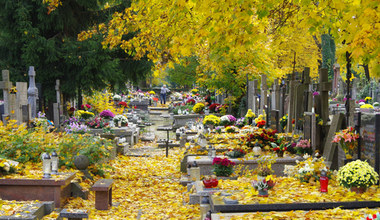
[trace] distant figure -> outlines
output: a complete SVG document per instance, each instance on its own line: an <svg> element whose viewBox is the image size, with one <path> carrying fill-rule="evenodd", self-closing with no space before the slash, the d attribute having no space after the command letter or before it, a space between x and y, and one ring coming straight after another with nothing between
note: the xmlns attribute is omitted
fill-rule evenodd
<svg viewBox="0 0 380 220"><path fill-rule="evenodd" d="M166 87L165 83L161 88L160 96L161 98L161 104L166 104L166 95L170 90L167 88Z"/></svg>

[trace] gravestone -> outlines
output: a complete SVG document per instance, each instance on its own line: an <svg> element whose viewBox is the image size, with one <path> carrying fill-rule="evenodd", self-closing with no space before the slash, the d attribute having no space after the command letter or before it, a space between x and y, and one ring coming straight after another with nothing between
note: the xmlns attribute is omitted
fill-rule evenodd
<svg viewBox="0 0 380 220"><path fill-rule="evenodd" d="M316 120L315 113L311 112L305 112L304 115L304 124L303 128L304 134L304 139L309 140L310 140L310 142L313 152L316 150L317 146L317 138L319 138L319 132L317 132Z"/></svg>
<svg viewBox="0 0 380 220"><path fill-rule="evenodd" d="M331 82L328 81L328 71L326 68L322 68L320 71L320 75L318 87L319 92L320 96L320 100L321 108L320 107L321 112L319 112L320 115L323 121L324 126L327 122L329 118L329 104L328 100L329 98L329 94L328 94L331 89Z"/></svg>
<svg viewBox="0 0 380 220"><path fill-rule="evenodd" d="M56 81L55 91L56 89L56 103L53 103L53 114L54 124L58 129L60 126L60 120L61 116L63 113L63 108L61 104L60 84L60 80L58 78Z"/></svg>
<svg viewBox="0 0 380 220"><path fill-rule="evenodd" d="M357 85L359 80L357 79L359 78L354 78L352 81L352 88L351 92L352 92L351 98L354 100L356 100L357 96Z"/></svg>
<svg viewBox="0 0 380 220"><path fill-rule="evenodd" d="M279 110L271 110L270 116L271 114L271 121L270 119L271 123L270 124L272 129L275 129L279 131L279 120L280 122L279 117Z"/></svg>
<svg viewBox="0 0 380 220"><path fill-rule="evenodd" d="M8 117L10 112L9 109L9 98L8 98L10 94L9 94L11 87L12 89L12 84L10 81L9 75L9 71L7 70L2 70L2 80L4 81L0 81L0 89L4 90L3 91L4 107L4 112L2 116L3 121L5 124L6 117Z"/></svg>
<svg viewBox="0 0 380 220"><path fill-rule="evenodd" d="M333 115L333 117L329 131L326 140L323 150L323 156L326 160L327 163L331 163L331 168L337 168L339 161L333 161L334 155L335 154L336 154L337 143L332 143L332 141L336 133L337 132L341 130L344 126L343 127L344 121L344 114L340 113L339 114Z"/></svg>
<svg viewBox="0 0 380 220"><path fill-rule="evenodd" d="M288 119L287 124L286 132L288 133L292 133L293 130L292 125L292 121L295 117L294 105L295 101L294 99L296 90L296 88L295 86L297 82L295 80L291 80L289 83L289 94L288 98L289 100L287 106Z"/></svg>
<svg viewBox="0 0 380 220"><path fill-rule="evenodd" d="M16 82L17 95L16 106L16 116L18 123L19 124L28 122L30 117L29 114L28 104L27 89L27 83L25 82Z"/></svg>
<svg viewBox="0 0 380 220"><path fill-rule="evenodd" d="M256 115L257 111L257 97L256 93L257 85L258 80L248 81L248 109L251 109Z"/></svg>
<svg viewBox="0 0 380 220"><path fill-rule="evenodd" d="M271 109L274 110L280 110L280 90L279 79L275 79L272 85L272 90Z"/></svg>
<svg viewBox="0 0 380 220"><path fill-rule="evenodd" d="M279 113L279 117L282 118L286 113L285 114L286 110L285 100L286 98L286 87L285 80L282 80L280 87L280 100Z"/></svg>
<svg viewBox="0 0 380 220"><path fill-rule="evenodd" d="M338 93L339 85L339 81L341 77L340 74L340 65L336 63L333 65L334 79L333 77L332 88L332 92L333 96L336 96Z"/></svg>
<svg viewBox="0 0 380 220"><path fill-rule="evenodd" d="M37 102L38 90L35 84L35 78L36 74L32 65L31 67L30 65L28 75L29 75L29 79L28 98L28 102L30 106L31 114L31 119L33 119L37 117Z"/></svg>
<svg viewBox="0 0 380 220"><path fill-rule="evenodd" d="M259 113L262 114L267 109L265 109L267 105L267 89L268 91L267 84L267 76L265 75L261 75L261 91L260 102L260 106Z"/></svg>
<svg viewBox="0 0 380 220"><path fill-rule="evenodd" d="M375 168L375 170L378 174L380 171L380 114L368 113L361 113L361 125L360 132L361 138L360 155L360 159L367 160L370 165Z"/></svg>

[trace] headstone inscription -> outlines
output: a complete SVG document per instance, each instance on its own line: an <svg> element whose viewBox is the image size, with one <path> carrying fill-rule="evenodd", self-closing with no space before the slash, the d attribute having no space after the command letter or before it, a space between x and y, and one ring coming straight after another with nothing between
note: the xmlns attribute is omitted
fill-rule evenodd
<svg viewBox="0 0 380 220"><path fill-rule="evenodd" d="M360 149L361 150L360 155L360 159L367 160L370 165L374 167L376 172L379 173L380 171L380 114L368 113L361 113L361 123L360 134L362 139Z"/></svg>

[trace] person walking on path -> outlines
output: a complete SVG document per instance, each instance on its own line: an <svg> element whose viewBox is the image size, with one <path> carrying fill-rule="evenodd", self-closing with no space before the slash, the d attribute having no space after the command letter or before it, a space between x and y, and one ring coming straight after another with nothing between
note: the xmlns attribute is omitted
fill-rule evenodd
<svg viewBox="0 0 380 220"><path fill-rule="evenodd" d="M166 87L165 83L161 88L160 96L161 98L161 104L166 104L166 95L170 90L167 88Z"/></svg>

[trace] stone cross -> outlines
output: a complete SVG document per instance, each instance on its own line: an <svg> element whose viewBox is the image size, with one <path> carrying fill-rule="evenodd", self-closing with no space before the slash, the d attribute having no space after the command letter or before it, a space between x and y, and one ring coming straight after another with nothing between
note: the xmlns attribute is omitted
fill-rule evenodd
<svg viewBox="0 0 380 220"><path fill-rule="evenodd" d="M29 79L28 98L28 102L30 106L31 110L31 119L36 118L37 114L36 110L37 106L36 107L38 92L38 90L35 84L35 78L36 74L32 65L31 67L30 65L28 75L29 75Z"/></svg>
<svg viewBox="0 0 380 220"><path fill-rule="evenodd" d="M9 116L9 98L8 100L10 89L12 88L12 84L9 79L9 71L7 70L2 70L2 80L4 81L0 81L0 89L4 90L3 91L4 105L4 109L3 120L5 123L5 118Z"/></svg>
<svg viewBox="0 0 380 220"><path fill-rule="evenodd" d="M17 96L16 101L17 105L16 108L17 120L19 124L23 123L24 122L28 122L30 117L29 113L30 113L28 105L27 87L27 83L25 82L16 82Z"/></svg>
<svg viewBox="0 0 380 220"><path fill-rule="evenodd" d="M261 74L261 89L260 106L260 112L258 113L262 114L265 109L265 107L267 104L267 76L263 74L262 76ZM268 115L268 112L267 113Z"/></svg>
<svg viewBox="0 0 380 220"><path fill-rule="evenodd" d="M257 97L256 92L258 81L259 80L248 81L248 109L251 109L256 115L257 111Z"/></svg>

